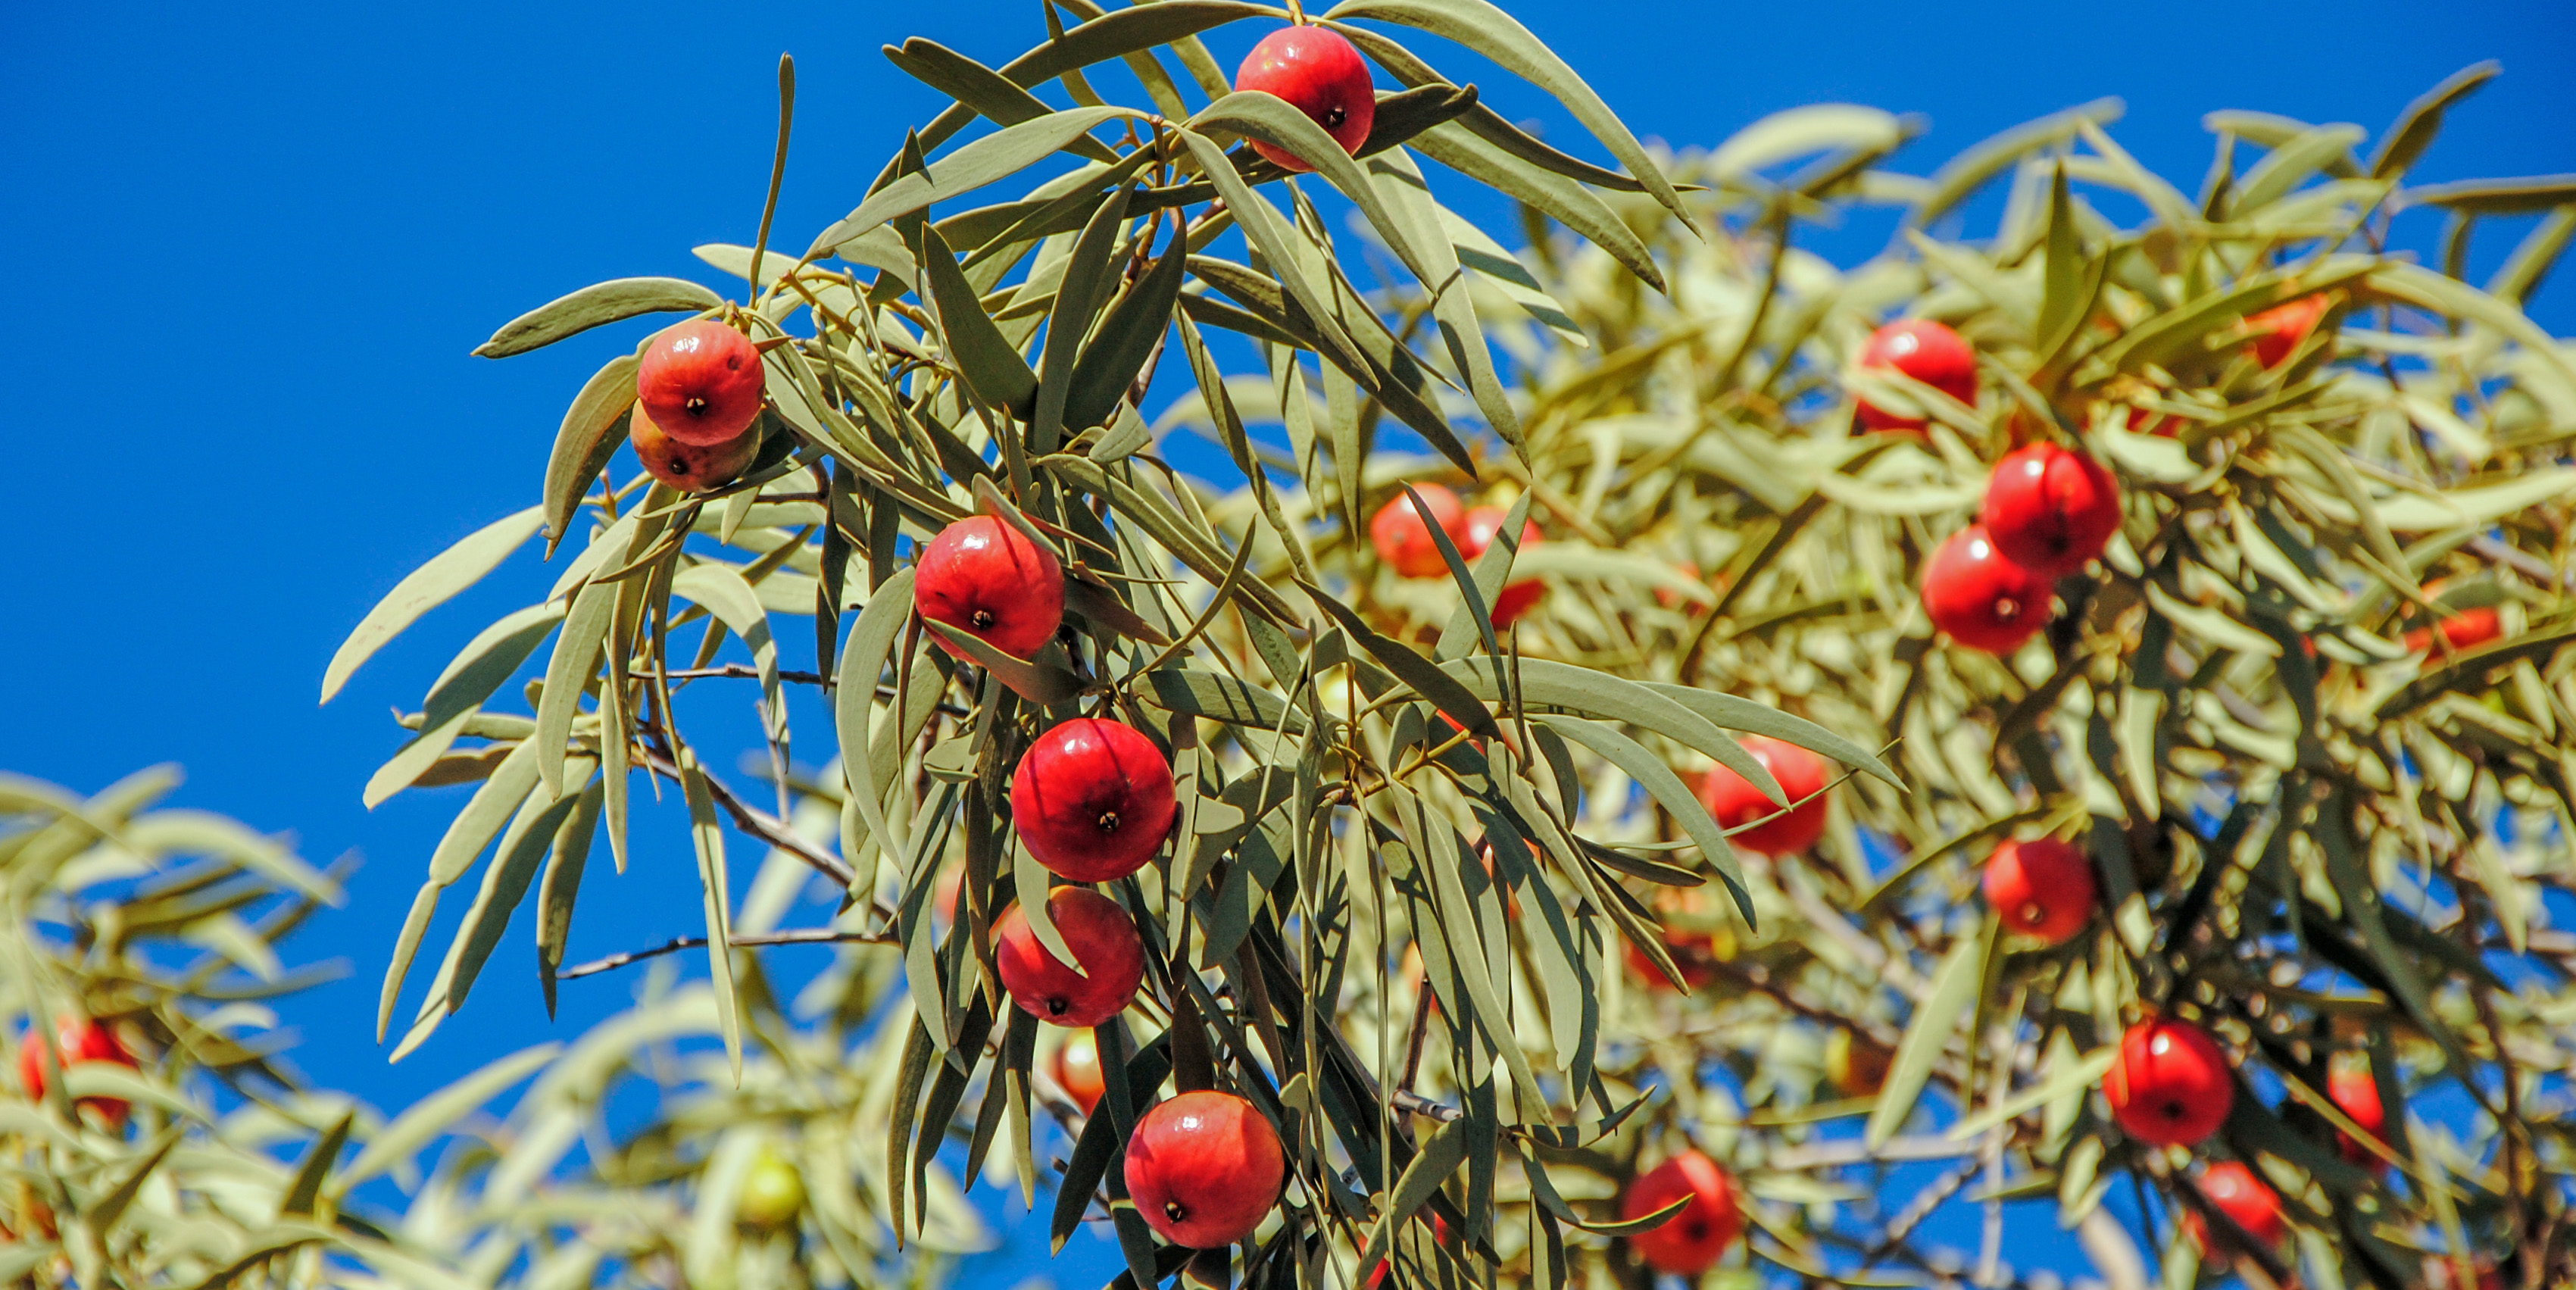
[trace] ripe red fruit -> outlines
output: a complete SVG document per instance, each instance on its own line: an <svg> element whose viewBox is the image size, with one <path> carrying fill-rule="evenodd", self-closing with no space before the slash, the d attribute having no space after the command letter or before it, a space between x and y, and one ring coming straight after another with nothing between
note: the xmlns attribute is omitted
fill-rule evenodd
<svg viewBox="0 0 2576 1290"><path fill-rule="evenodd" d="M84 1062L107 1062L136 1069L138 1062L109 1024L68 1015L58 1019L55 1042L57 1059L64 1068ZM19 1055L19 1071L28 1099L40 1101L45 1097L47 1082L42 1038L31 1030L22 1039ZM78 1109L95 1113L112 1126L122 1126L131 1109L126 1100L109 1097L85 1097L77 1100Z"/></svg>
<svg viewBox="0 0 2576 1290"><path fill-rule="evenodd" d="M1929 320L1911 319L1885 324L1873 334L1862 350L1858 366L1894 370L1972 406L1976 403L1977 377L1974 352L1962 336L1946 325ZM1928 421L1926 417L1902 415L1879 408L1864 399L1857 403L1857 417L1862 427L1871 430L1896 430L1923 434Z"/></svg>
<svg viewBox="0 0 2576 1290"><path fill-rule="evenodd" d="M2009 654L2045 626L2051 614L2052 584L2048 579L2012 561L1998 549L1983 525L1973 525L1950 536L1926 562L1922 577L1923 604L1932 623L1962 645L1995 655Z"/></svg>
<svg viewBox="0 0 2576 1290"><path fill-rule="evenodd" d="M2279 1195L2249 1167L2237 1161L2224 1161L2210 1165L2197 1182L2207 1200L2265 1248L2277 1247L2290 1233ZM2208 1223L2197 1210L2184 1207L2184 1223L2202 1250L2215 1250L2219 1245L2212 1240Z"/></svg>
<svg viewBox="0 0 2576 1290"><path fill-rule="evenodd" d="M932 539L919 558L914 591L916 606L923 618L963 630L1015 658L1031 658L1053 635L1062 621L1064 594L1062 567L1053 552L1010 524L994 516L973 515L950 524ZM935 643L963 661L971 659L943 638Z"/></svg>
<svg viewBox="0 0 2576 1290"><path fill-rule="evenodd" d="M1406 578L1446 577L1449 570L1429 529L1435 523L1454 540L1463 531L1464 513L1458 498L1450 489L1436 485L1422 485L1413 490L1419 494L1428 516L1414 506L1411 498L1400 493L1376 513L1370 523L1371 542L1380 559Z"/></svg>
<svg viewBox="0 0 2576 1290"><path fill-rule="evenodd" d="M1463 517L1463 529L1457 543L1463 558L1471 564L1489 548L1500 533L1508 514L1504 507L1482 506L1467 510ZM1497 631L1507 629L1546 596L1547 588L1543 581L1533 578L1505 584L1491 605L1491 623ZM1524 553L1543 539L1535 522L1524 520L1519 540L1519 550Z"/></svg>
<svg viewBox="0 0 2576 1290"><path fill-rule="evenodd" d="M1993 852L1982 873L1984 896L2008 928L2057 946L2072 938L2091 921L2097 897L2096 877L2085 852L2063 840L2043 838L2024 842L2008 840Z"/></svg>
<svg viewBox="0 0 2576 1290"><path fill-rule="evenodd" d="M2004 457L1992 471L1980 519L1994 544L2005 557L2036 574L2051 577L2075 573L2100 554L2121 524L2120 491L2111 473L2093 458L2043 441L2017 450Z"/></svg>
<svg viewBox="0 0 2576 1290"><path fill-rule="evenodd" d="M1090 1032L1075 1030L1067 1034L1054 1056L1051 1073L1056 1082L1086 1115L1091 1113L1105 1094L1105 1077L1100 1061L1096 1038Z"/></svg>
<svg viewBox="0 0 2576 1290"><path fill-rule="evenodd" d="M765 371L758 352L744 334L719 322L701 319L679 324L656 337L641 362L637 382L638 400L652 421L675 440L698 448L730 444L751 426L759 414L765 388Z"/></svg>
<svg viewBox="0 0 2576 1290"><path fill-rule="evenodd" d="M1368 66L1346 38L1323 27L1300 25L1273 32L1255 45L1237 72L1235 90L1267 92L1287 101L1325 130L1347 152L1356 153L1373 127L1376 101ZM1290 152L1256 140L1252 146L1263 157L1293 172L1307 172L1313 168Z"/></svg>
<svg viewBox="0 0 2576 1290"><path fill-rule="evenodd" d="M2350 1067L2330 1071L2327 1090L2329 1102L2373 1138L2385 1140L2386 1111L2375 1076L2367 1067ZM2337 1131L2338 1151L2346 1160L2380 1170L2386 1169L2387 1161L2344 1132Z"/></svg>
<svg viewBox="0 0 2576 1290"><path fill-rule="evenodd" d="M2209 1137L2228 1117L2236 1091L2227 1057L2205 1030L2188 1022L2153 1017L2129 1028L2103 1086L2117 1123L2133 1137L2156 1146L2193 1146Z"/></svg>
<svg viewBox="0 0 2576 1290"><path fill-rule="evenodd" d="M1693 1277L1714 1266L1741 1234L1745 1222L1731 1177L1711 1159L1695 1150L1683 1152L1642 1175L1631 1184L1622 1203L1622 1220L1639 1219L1687 1196L1690 1202L1662 1225L1627 1238L1641 1260L1661 1272Z"/></svg>
<svg viewBox="0 0 2576 1290"><path fill-rule="evenodd" d="M1739 740L1746 752L1770 771L1793 806L1783 815L1729 837L1732 844L1765 855L1781 856L1803 851L1819 840L1826 826L1827 804L1821 793L1830 779L1826 761L1810 750L1766 736L1748 734ZM1721 764L1710 769L1702 784L1701 798L1721 828L1732 830L1782 811L1744 776Z"/></svg>
<svg viewBox="0 0 2576 1290"><path fill-rule="evenodd" d="M2494 641L2502 635L2498 611L2491 606L2469 609L2441 620L2437 628L2420 628L2405 634L2404 643L2410 651L2430 651L2433 647L2433 633L2437 630L2452 649L2461 650Z"/></svg>
<svg viewBox="0 0 2576 1290"><path fill-rule="evenodd" d="M1248 1237L1275 1205L1285 1181L1285 1157L1280 1138L1271 1123L1245 1099L1229 1093L1205 1090L1183 1093L1146 1111L1125 1146L1124 1179L1140 1216L1166 1240L1189 1248L1220 1248Z"/></svg>
<svg viewBox="0 0 2576 1290"><path fill-rule="evenodd" d="M1056 888L1047 898L1047 914L1082 970L1061 961L1040 941L1021 908L1014 906L995 926L995 959L1001 980L1018 1007L1045 1023L1070 1027L1095 1027L1121 1012L1135 996L1144 971L1144 950L1132 918L1115 900L1085 888Z"/></svg>
<svg viewBox="0 0 2576 1290"><path fill-rule="evenodd" d="M1049 729L1024 753L1015 772L1011 797L1014 823L1030 853L1054 874L1080 883L1109 881L1130 875L1153 858L1175 821L1177 804L1169 761L1144 734L1119 723L1101 718L1076 718Z"/></svg>
<svg viewBox="0 0 2576 1290"><path fill-rule="evenodd" d="M760 449L760 435L748 429L734 440L705 447L680 442L666 434L639 403L630 416L629 438L644 469L658 480L684 493L703 492L733 481L749 467Z"/></svg>
<svg viewBox="0 0 2576 1290"><path fill-rule="evenodd" d="M2312 295L2287 302L2246 317L2244 323L2250 335L2250 347L2259 364L2266 369L2280 366L2305 342L2329 308L2330 302L2323 295Z"/></svg>

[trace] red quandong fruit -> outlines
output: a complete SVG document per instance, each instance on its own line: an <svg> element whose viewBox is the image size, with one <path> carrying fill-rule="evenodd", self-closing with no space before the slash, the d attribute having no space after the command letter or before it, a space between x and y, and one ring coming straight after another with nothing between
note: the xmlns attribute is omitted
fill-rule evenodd
<svg viewBox="0 0 2576 1290"><path fill-rule="evenodd" d="M133 1069L140 1064L109 1024L66 1014L57 1022L55 1042L58 1061L65 1067L87 1062L107 1062ZM42 1038L31 1029L21 1040L18 1071L30 1101L42 1101L48 1089ZM77 1099L76 1108L96 1115L112 1127L122 1127L130 1112L130 1104L123 1099L98 1096Z"/></svg>
<svg viewBox="0 0 2576 1290"><path fill-rule="evenodd" d="M735 480L752 464L760 449L760 436L749 428L732 441L707 446L687 445L667 435L639 404L629 416L629 439L643 468L658 481L685 493L703 492Z"/></svg>
<svg viewBox="0 0 2576 1290"><path fill-rule="evenodd" d="M2212 1205L2267 1249L2278 1247L2290 1233L2280 1196L2247 1165L2232 1160L2211 1164L2197 1180L2202 1193ZM2210 1225L2197 1210L2184 1206L2183 1222L2201 1249L2215 1252L2220 1245L2212 1239Z"/></svg>
<svg viewBox="0 0 2576 1290"><path fill-rule="evenodd" d="M655 425L677 442L700 448L729 444L742 436L759 415L765 388L765 371L758 351L742 333L719 322L701 319L678 324L654 338L641 362L637 380L638 401Z"/></svg>
<svg viewBox="0 0 2576 1290"><path fill-rule="evenodd" d="M2328 1074L2328 1099L2336 1108L2374 1139L2385 1141L2386 1111L2377 1082L2371 1070L2365 1066L2335 1069ZM2383 1173L2388 1162L2348 1134L2337 1130L2338 1153L2346 1160Z"/></svg>
<svg viewBox="0 0 2576 1290"><path fill-rule="evenodd" d="M1827 822L1827 803L1821 794L1830 778L1825 759L1804 748L1763 735L1747 735L1738 740L1746 752L1770 771L1793 807L1765 823L1729 836L1733 845L1765 855L1782 856L1804 851L1821 837ZM1722 764L1711 768L1703 782L1700 797L1722 829L1732 830L1776 814L1782 810L1747 779Z"/></svg>
<svg viewBox="0 0 2576 1290"><path fill-rule="evenodd" d="M995 926L995 961L1002 981L1017 1005L1043 1023L1090 1029L1123 1011L1136 993L1143 976L1145 952L1131 916L1114 900L1084 888L1065 887L1053 890L1046 900L1048 916L1081 970L1058 959L1040 940L1021 907L1013 906Z"/></svg>
<svg viewBox="0 0 2576 1290"><path fill-rule="evenodd" d="M961 630L1016 658L1030 658L1053 636L1063 619L1064 591L1062 567L1052 551L1009 523L990 515L972 515L948 525L926 546L918 562L914 591L916 607L924 618ZM934 642L964 662L972 659L943 638Z"/></svg>
<svg viewBox="0 0 2576 1290"><path fill-rule="evenodd" d="M1972 525L1947 538L1925 564L1922 576L1923 604L1932 624L1962 645L1998 656L2010 653L2043 628L2051 616L2052 583L2046 577L2024 568L2003 554L1982 525Z"/></svg>
<svg viewBox="0 0 2576 1290"><path fill-rule="evenodd" d="M1105 882L1131 875L1154 857L1175 821L1177 803L1169 762L1148 737L1130 727L1101 718L1075 718L1047 730L1023 755L1014 774L1011 804L1015 826L1031 854L1052 873L1075 882Z"/></svg>
<svg viewBox="0 0 2576 1290"><path fill-rule="evenodd" d="M1285 1181L1285 1158L1281 1141L1273 1125L1244 1098L1218 1090L1184 1092L1149 1109L1125 1145L1124 1181L1140 1216L1164 1239L1188 1248L1219 1248L1249 1237L1277 1202Z"/></svg>
<svg viewBox="0 0 2576 1290"><path fill-rule="evenodd" d="M1089 1032L1077 1030L1068 1033L1055 1052L1050 1073L1070 1099L1087 1115L1092 1113L1105 1093L1105 1080L1095 1036Z"/></svg>
<svg viewBox="0 0 2576 1290"><path fill-rule="evenodd" d="M1448 567L1430 530L1435 524L1455 541L1464 529L1464 510L1454 492L1435 484L1415 487L1428 514L1416 508L1411 497L1400 493L1377 511L1370 522L1371 543L1380 559L1405 578L1448 577Z"/></svg>
<svg viewBox="0 0 2576 1290"><path fill-rule="evenodd" d="M1942 323L1911 318L1881 326L1870 338L1860 354L1859 367L1893 370L1938 390L1971 407L1976 403L1977 377L1974 351L1960 334ZM1890 430L1923 433L1928 423L1926 417L1905 415L1882 409L1864 400L1857 402L1857 422L1867 430Z"/></svg>
<svg viewBox="0 0 2576 1290"><path fill-rule="evenodd" d="M1509 513L1503 507L1481 506L1465 511L1459 545L1462 557L1470 564L1484 554L1500 533ZM1506 584L1495 597L1491 609L1491 625L1498 631L1507 629L1544 598L1548 589L1543 581L1533 578ZM1519 550L1524 553L1543 539L1537 524L1524 520L1519 540Z"/></svg>
<svg viewBox="0 0 2576 1290"><path fill-rule="evenodd" d="M2153 1017L2128 1029L2103 1085L2116 1122L2133 1137L2155 1146L2194 1146L2214 1133L2229 1115L2235 1093L2233 1073L2226 1056L2204 1029L2185 1021Z"/></svg>
<svg viewBox="0 0 2576 1290"><path fill-rule="evenodd" d="M2064 944L2091 922L2097 898L2097 883L2090 860L2080 848L2062 840L2045 838L2027 841L2007 841L1994 851L1983 870L1982 886L1987 901L2008 928L2052 945Z"/></svg>
<svg viewBox="0 0 2576 1290"><path fill-rule="evenodd" d="M1681 1153L1633 1180L1622 1202L1622 1220L1634 1221L1687 1197L1688 1203L1662 1225L1626 1238L1640 1259L1659 1272L1694 1277L1712 1268L1741 1235L1745 1221L1731 1176L1708 1157L1694 1150Z"/></svg>
<svg viewBox="0 0 2576 1290"><path fill-rule="evenodd" d="M2249 346L2259 364L2266 369L2279 367L2305 342L2328 310L2330 303L2323 295L2312 295L2287 302L2246 317L2244 323L2250 335Z"/></svg>
<svg viewBox="0 0 2576 1290"><path fill-rule="evenodd" d="M1992 472L1980 519L1996 548L2011 561L2036 574L2051 578L2078 572L2101 553L2121 526L2120 490L2111 473L2091 457L2043 441L2004 456Z"/></svg>
<svg viewBox="0 0 2576 1290"><path fill-rule="evenodd" d="M2410 651L2422 652L2433 650L2433 638L2436 631L2452 650L2462 650L2497 640L2502 634L2498 611L2492 607L2478 607L2444 618L2435 628L2419 628L2405 634L2404 643Z"/></svg>
<svg viewBox="0 0 2576 1290"><path fill-rule="evenodd" d="M1238 70L1234 88L1241 92L1264 91L1285 100L1325 130L1346 152L1355 154L1367 138L1374 123L1376 100L1368 65L1346 38L1323 27L1300 25L1273 32L1257 43ZM1255 140L1252 147L1263 157L1294 173L1312 171L1312 167L1289 151Z"/></svg>

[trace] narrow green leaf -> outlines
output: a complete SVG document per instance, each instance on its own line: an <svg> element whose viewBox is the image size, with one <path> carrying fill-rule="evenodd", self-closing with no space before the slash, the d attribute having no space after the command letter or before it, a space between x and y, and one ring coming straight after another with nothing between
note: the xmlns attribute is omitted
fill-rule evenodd
<svg viewBox="0 0 2576 1290"><path fill-rule="evenodd" d="M541 508L530 508L492 523L466 537L404 578L366 615L330 660L322 683L321 702L328 703L355 670L385 644L427 612L450 599L486 576L533 534L544 519Z"/></svg>
<svg viewBox="0 0 2576 1290"><path fill-rule="evenodd" d="M567 409L549 455L541 496L549 560L570 534L584 498L618 449L629 439L640 359L631 353L612 359L588 380Z"/></svg>
<svg viewBox="0 0 2576 1290"><path fill-rule="evenodd" d="M1991 929L1981 920L1959 932L1955 945L1933 975L1930 993L1919 1007L1904 1034L1866 1127L1865 1140L1873 1150L1891 1139L1909 1117L1938 1059L1976 1000L1992 938Z"/></svg>
<svg viewBox="0 0 2576 1290"><path fill-rule="evenodd" d="M724 299L698 283L663 277L643 277L612 280L583 288L514 319L472 352L476 356L498 359L534 350L592 328L655 312L696 312L721 307Z"/></svg>
<svg viewBox="0 0 2576 1290"><path fill-rule="evenodd" d="M450 1131L458 1121L484 1107L505 1090L523 1080L553 1059L562 1046L548 1043L520 1050L498 1059L417 1102L374 1136L338 1176L334 1198L346 1198L357 1186L386 1171Z"/></svg>

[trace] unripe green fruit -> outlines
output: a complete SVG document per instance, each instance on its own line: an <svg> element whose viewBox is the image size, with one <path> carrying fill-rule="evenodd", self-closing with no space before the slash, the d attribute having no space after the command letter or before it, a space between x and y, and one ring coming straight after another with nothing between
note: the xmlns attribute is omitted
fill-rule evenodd
<svg viewBox="0 0 2576 1290"><path fill-rule="evenodd" d="M744 1180L736 1211L737 1221L747 1226L764 1230L780 1230L793 1224L806 1203L807 1193L798 1167L773 1148L763 1147Z"/></svg>

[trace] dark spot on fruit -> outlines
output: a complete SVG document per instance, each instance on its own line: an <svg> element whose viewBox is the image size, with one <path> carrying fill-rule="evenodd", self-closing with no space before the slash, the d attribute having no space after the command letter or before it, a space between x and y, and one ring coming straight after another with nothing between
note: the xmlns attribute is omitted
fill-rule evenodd
<svg viewBox="0 0 2576 1290"><path fill-rule="evenodd" d="M979 630L989 629L995 625L996 618L989 610L977 609L970 616L970 625Z"/></svg>
<svg viewBox="0 0 2576 1290"><path fill-rule="evenodd" d="M1691 1241L1696 1242L1706 1239L1708 1232L1707 1224L1703 1221L1694 1220L1685 1224L1683 1230L1683 1235Z"/></svg>
<svg viewBox="0 0 2576 1290"><path fill-rule="evenodd" d="M1117 812L1113 810L1102 811L1096 822L1098 829L1104 833L1114 832L1119 826L1120 818Z"/></svg>
<svg viewBox="0 0 2576 1290"><path fill-rule="evenodd" d="M2018 617L2020 610L2019 602L2010 598L2000 598L1995 602L1994 609L1995 616L2001 621L2009 621Z"/></svg>
<svg viewBox="0 0 2576 1290"><path fill-rule="evenodd" d="M1051 1016L1063 1016L1069 1009L1068 1001L1059 996L1046 998L1045 1003Z"/></svg>
<svg viewBox="0 0 2576 1290"><path fill-rule="evenodd" d="M741 365L741 357L737 354L727 356L726 365L728 370L738 370Z"/></svg>
<svg viewBox="0 0 2576 1290"><path fill-rule="evenodd" d="M1166 1201L1163 1208L1167 1218L1172 1222L1178 1223L1187 1221L1188 1209L1179 1201L1175 1199Z"/></svg>
<svg viewBox="0 0 2576 1290"><path fill-rule="evenodd" d="M2030 902L2023 905L2019 913L2020 920L2026 925L2038 925L2045 917L2046 911L2036 902Z"/></svg>
<svg viewBox="0 0 2576 1290"><path fill-rule="evenodd" d="M708 402L705 398L698 396L692 396L684 403L684 410L693 415L703 414L708 407Z"/></svg>
<svg viewBox="0 0 2576 1290"><path fill-rule="evenodd" d="M1347 118L1347 112L1344 107L1336 105L1327 110L1323 123L1328 130L1338 128Z"/></svg>

